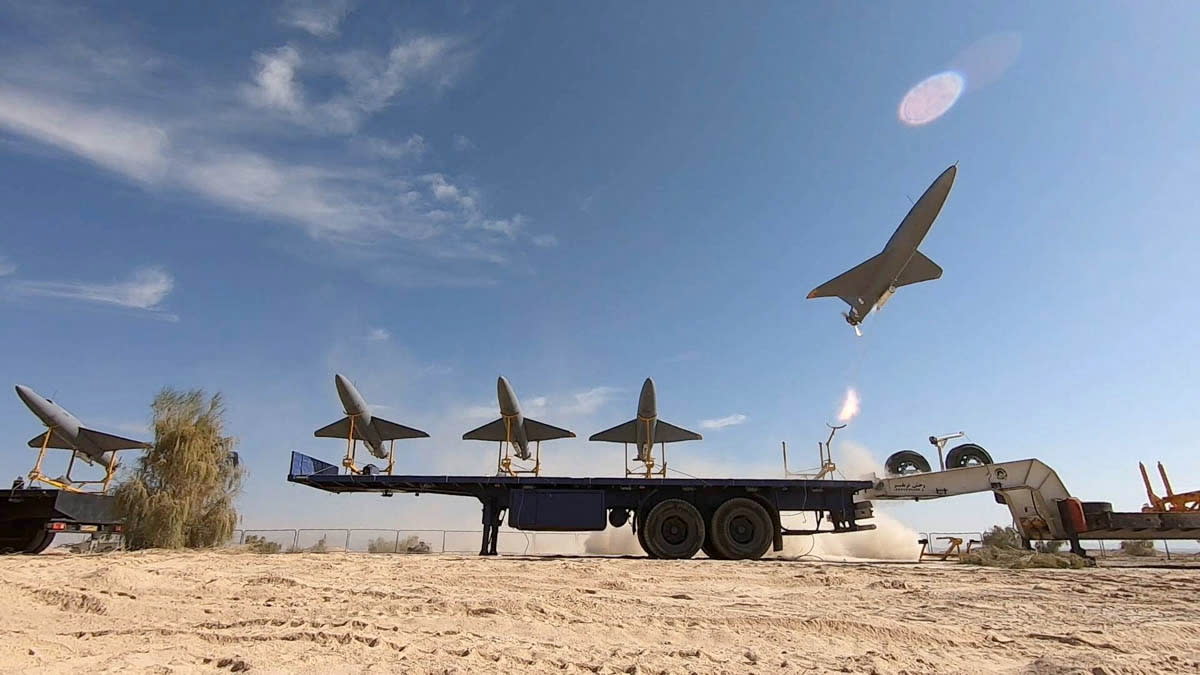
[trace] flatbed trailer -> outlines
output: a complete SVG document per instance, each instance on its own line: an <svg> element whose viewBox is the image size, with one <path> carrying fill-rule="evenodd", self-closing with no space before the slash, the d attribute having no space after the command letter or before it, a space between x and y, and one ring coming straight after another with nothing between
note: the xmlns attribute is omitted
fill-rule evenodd
<svg viewBox="0 0 1200 675"><path fill-rule="evenodd" d="M874 525L861 522L874 516L870 502L855 501L855 494L872 487L871 481L791 479L745 479L596 477L403 475L342 473L338 466L293 451L288 481L335 493L421 493L475 497L481 502L483 530L480 555L495 555L499 528L506 512L509 526L524 531L600 531L611 525L619 528L631 520L640 543L650 556L658 558L688 558L702 550L712 559L751 559L761 557L768 549L781 550L783 536L853 532L874 529ZM793 530L782 527L780 512L815 512L816 524L812 530Z"/></svg>
<svg viewBox="0 0 1200 675"><path fill-rule="evenodd" d="M49 546L59 532L98 534L120 533L123 529L113 496L104 494L68 491L55 489L22 488L0 490L0 553L39 553Z"/></svg>

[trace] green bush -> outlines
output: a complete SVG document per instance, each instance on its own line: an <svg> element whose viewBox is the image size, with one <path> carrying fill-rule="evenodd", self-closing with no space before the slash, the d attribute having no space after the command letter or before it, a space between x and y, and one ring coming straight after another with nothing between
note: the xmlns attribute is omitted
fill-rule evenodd
<svg viewBox="0 0 1200 675"><path fill-rule="evenodd" d="M152 402L154 443L138 460L131 474L122 481L115 492L118 507L125 520L125 542L130 549L159 548L209 548L224 545L230 540L238 519L234 499L240 490L243 474L234 452L235 439L224 434L224 410L220 393L209 396L202 390L182 391L164 388Z"/></svg>

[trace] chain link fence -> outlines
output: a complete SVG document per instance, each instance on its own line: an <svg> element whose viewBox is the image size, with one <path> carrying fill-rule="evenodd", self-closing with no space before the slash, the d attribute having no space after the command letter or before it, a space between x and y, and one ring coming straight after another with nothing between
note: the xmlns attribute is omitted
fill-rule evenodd
<svg viewBox="0 0 1200 675"><path fill-rule="evenodd" d="M230 541L230 546L245 546L264 553L333 552L404 553L416 554L429 553L472 554L479 552L481 534L479 530L447 530L427 529L287 528L281 529L255 529L235 530ZM537 554L568 554L585 552L588 532L527 532L512 530L501 530L497 542L497 551L502 554L516 555Z"/></svg>

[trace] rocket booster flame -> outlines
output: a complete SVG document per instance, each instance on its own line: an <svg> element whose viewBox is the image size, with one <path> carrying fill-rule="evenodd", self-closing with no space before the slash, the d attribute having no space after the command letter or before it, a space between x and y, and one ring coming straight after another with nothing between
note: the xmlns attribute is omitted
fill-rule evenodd
<svg viewBox="0 0 1200 675"><path fill-rule="evenodd" d="M853 387L848 387L838 415L838 422L847 423L857 416L860 411L860 399L858 394Z"/></svg>

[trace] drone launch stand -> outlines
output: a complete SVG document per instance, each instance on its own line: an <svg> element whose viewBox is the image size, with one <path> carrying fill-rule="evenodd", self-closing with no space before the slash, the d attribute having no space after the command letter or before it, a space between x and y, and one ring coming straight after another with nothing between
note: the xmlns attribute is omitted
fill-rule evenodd
<svg viewBox="0 0 1200 675"><path fill-rule="evenodd" d="M84 480L74 479L71 474L79 451L71 450L71 455L65 475L56 478L52 478L44 474L42 469L45 456L54 429L47 429L34 466L26 476L31 483L42 483L54 488L73 493L107 493L117 468L116 451L111 451L112 458L105 470L105 478L98 480ZM88 486L100 486L99 489L88 489Z"/></svg>
<svg viewBox="0 0 1200 675"><path fill-rule="evenodd" d="M513 444L507 441L501 441L498 448L497 465L497 475L515 476L524 475L539 476L541 467L540 462L540 441L534 441L534 465L530 467L524 467L513 464L514 457L511 451Z"/></svg>
<svg viewBox="0 0 1200 675"><path fill-rule="evenodd" d="M827 440L823 443L819 441L818 445L820 466L816 471L793 471L789 469L786 448L786 441L782 443L782 448L785 477L795 477L814 480L819 480L831 475L838 469L832 459L831 450L831 442L837 430L845 428L846 424L835 426L826 424L831 430Z"/></svg>
<svg viewBox="0 0 1200 675"><path fill-rule="evenodd" d="M631 458L628 451L629 443L624 443L625 463L625 477L653 478L655 477L666 478L668 467L665 452L665 443L658 443L662 463L656 463L652 450L645 461L639 459L635 456Z"/></svg>
<svg viewBox="0 0 1200 675"><path fill-rule="evenodd" d="M346 454L342 461L342 465L350 474L361 475L364 473L364 469L358 467L356 463L357 441L355 434L355 424L356 416L349 416L349 430L347 434L347 445ZM395 456L394 452L395 439L391 439L388 443L388 462L386 470L387 476L393 473Z"/></svg>

